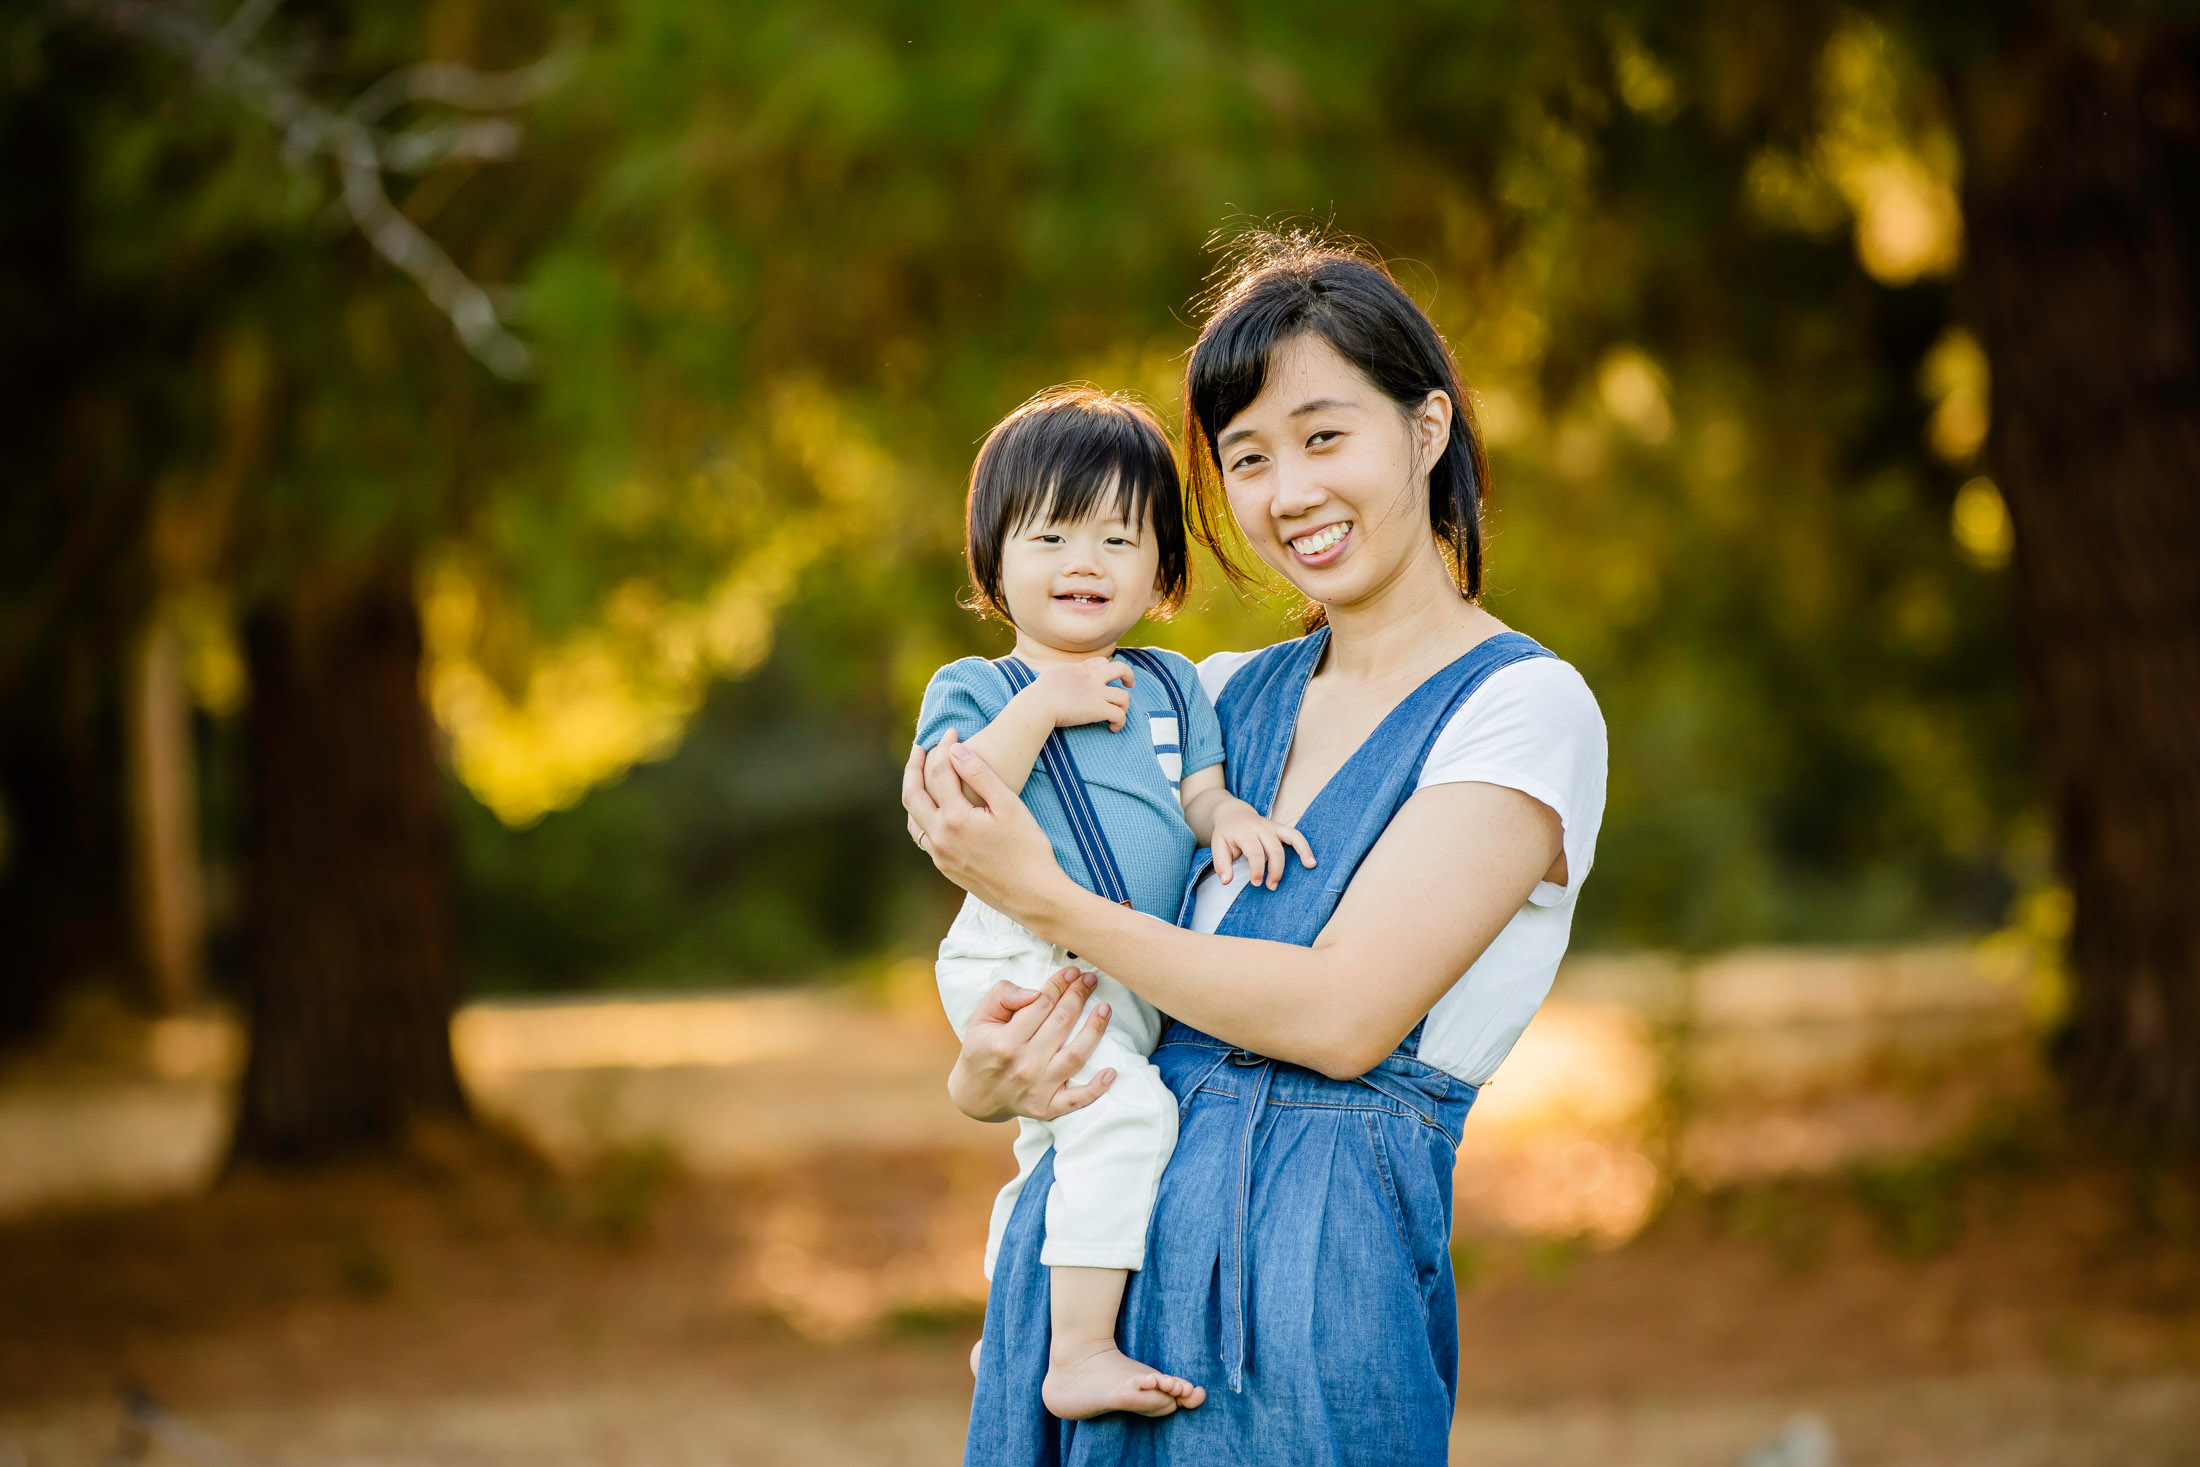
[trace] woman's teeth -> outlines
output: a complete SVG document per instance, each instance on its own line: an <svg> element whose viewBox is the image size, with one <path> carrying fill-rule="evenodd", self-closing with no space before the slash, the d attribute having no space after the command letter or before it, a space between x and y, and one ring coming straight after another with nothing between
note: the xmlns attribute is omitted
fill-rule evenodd
<svg viewBox="0 0 2200 1467"><path fill-rule="evenodd" d="M1342 540L1351 529L1351 522L1341 522L1289 542L1294 550L1304 556L1316 555L1332 547Z"/></svg>

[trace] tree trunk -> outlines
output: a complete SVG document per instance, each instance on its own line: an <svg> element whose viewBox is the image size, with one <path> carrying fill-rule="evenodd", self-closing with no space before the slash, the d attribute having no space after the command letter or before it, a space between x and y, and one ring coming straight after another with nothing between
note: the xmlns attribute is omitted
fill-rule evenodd
<svg viewBox="0 0 2200 1467"><path fill-rule="evenodd" d="M198 831L196 768L190 724L191 711L177 635L164 616L155 610L129 660L127 700L132 876L137 936L154 1006L165 1013L181 1012L200 1000L203 991L202 960L205 926Z"/></svg>
<svg viewBox="0 0 2200 1467"><path fill-rule="evenodd" d="M84 979L118 981L132 971L125 849L119 681L113 674L120 639L105 637L87 617L64 628L30 668L7 680L0 702L0 1045L31 1037L48 1021L54 1002L69 985Z"/></svg>
<svg viewBox="0 0 2200 1467"><path fill-rule="evenodd" d="M423 640L408 567L397 564L358 579L330 578L248 617L245 638L250 677L251 828L249 853L251 1048L234 1147L237 1158L291 1163L395 1144L414 1118L465 1114L448 1038L455 984L450 953L449 883L438 777L419 683Z"/></svg>
<svg viewBox="0 0 2200 1467"><path fill-rule="evenodd" d="M1971 288L1994 372L1990 453L2015 525L2014 610L2063 873L2075 898L2069 957L2074 994L2058 1057L2075 1107L2156 1138L2200 1135L2200 38L2188 28L2155 27L2149 33L2043 39L1993 86L1975 86L1965 97Z"/></svg>

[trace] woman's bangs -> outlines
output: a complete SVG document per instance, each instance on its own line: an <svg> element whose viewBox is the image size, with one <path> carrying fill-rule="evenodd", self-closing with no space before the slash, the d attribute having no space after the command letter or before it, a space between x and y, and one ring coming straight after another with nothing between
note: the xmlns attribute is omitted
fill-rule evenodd
<svg viewBox="0 0 2200 1467"><path fill-rule="evenodd" d="M1224 428L1260 396L1276 349L1308 329L1300 311L1262 310L1255 304L1200 343L1191 362L1190 399L1210 456L1215 453L1214 442Z"/></svg>

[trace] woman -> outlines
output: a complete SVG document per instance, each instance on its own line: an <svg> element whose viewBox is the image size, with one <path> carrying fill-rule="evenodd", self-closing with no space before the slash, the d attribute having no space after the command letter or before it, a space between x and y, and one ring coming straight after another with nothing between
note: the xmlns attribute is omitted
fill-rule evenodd
<svg viewBox="0 0 2200 1467"><path fill-rule="evenodd" d="M1453 1154L1466 1109L1549 990L1602 815L1605 752L1602 719L1578 673L1480 608L1483 460L1469 405L1441 335L1378 265L1304 240L1279 240L1240 269L1206 323L1187 370L1187 433L1197 519L1212 546L1223 501L1247 544L1310 600L1311 635L1251 654L1220 654L1200 667L1225 729L1230 791L1308 837L1319 865L1290 864L1274 887L1199 871L1182 927L1168 927L1090 894L1063 874L1033 818L983 762L952 743L912 756L903 787L913 835L957 884L1117 978L1175 1019L1153 1057L1180 1103L1180 1134L1119 1326L1126 1354L1207 1387L1205 1404L1164 1417L1055 1422L1039 1403L1047 1356L1047 1301L1037 1245L1051 1173L1043 1161L1024 1187L995 1268L966 1460L973 1463L1443 1463L1457 1375L1456 1311L1448 1252ZM1003 986L967 1033L949 1092L973 1117L1054 1116L1088 1102L1113 1076L1077 1077L1107 1016L1103 1004L1077 1026L1087 986L1067 969L1036 995Z"/></svg>

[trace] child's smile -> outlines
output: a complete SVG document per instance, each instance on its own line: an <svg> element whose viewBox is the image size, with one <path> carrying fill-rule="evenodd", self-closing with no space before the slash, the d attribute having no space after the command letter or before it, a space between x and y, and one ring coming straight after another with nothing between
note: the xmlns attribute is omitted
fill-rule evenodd
<svg viewBox="0 0 2200 1467"><path fill-rule="evenodd" d="M1101 514L1077 521L1043 520L1022 526L1003 541L1000 576L1007 608L1018 631L1018 654L1085 656L1109 650L1158 600L1158 548L1149 523L1133 525L1118 516Z"/></svg>

